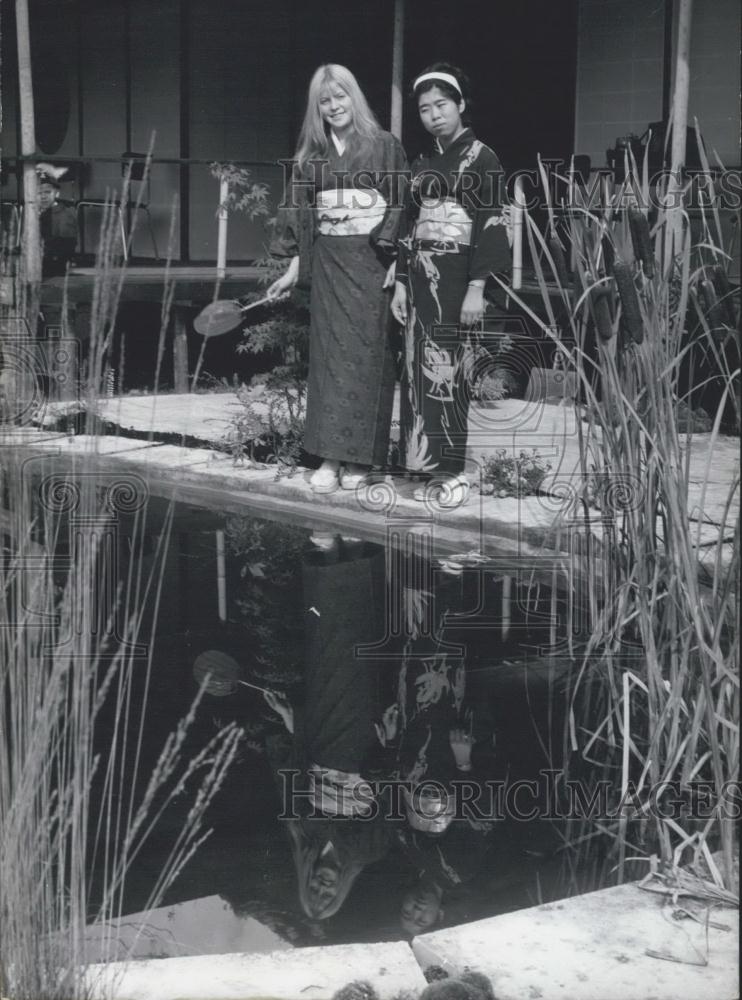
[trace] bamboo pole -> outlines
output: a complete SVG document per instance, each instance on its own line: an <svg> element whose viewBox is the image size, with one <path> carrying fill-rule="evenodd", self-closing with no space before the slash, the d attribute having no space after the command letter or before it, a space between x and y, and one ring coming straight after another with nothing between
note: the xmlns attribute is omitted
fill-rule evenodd
<svg viewBox="0 0 742 1000"><path fill-rule="evenodd" d="M523 262L523 241L524 209L525 201L523 191L523 182L521 176L517 176L514 183L514 198L511 210L512 216L513 243L512 248L513 263L512 268L512 287L515 291L522 287Z"/></svg>
<svg viewBox="0 0 742 1000"><path fill-rule="evenodd" d="M503 641L507 640L510 632L511 620L512 596L512 577L506 574L502 579L501 612L501 636Z"/></svg>
<svg viewBox="0 0 742 1000"><path fill-rule="evenodd" d="M35 125L28 0L15 0L18 59L19 95L21 126L21 152L23 156L33 156L36 151ZM37 177L34 161L25 160L23 164L23 198L25 208L23 214L23 252L25 277L31 287L33 300L33 290L38 288L41 278L41 252L39 222L37 207Z"/></svg>
<svg viewBox="0 0 742 1000"><path fill-rule="evenodd" d="M221 622L227 621L226 579L225 552L225 534L223 530L217 530L215 534L216 538L217 582L218 616Z"/></svg>
<svg viewBox="0 0 742 1000"><path fill-rule="evenodd" d="M392 74L392 88L390 126L390 130L396 138L401 139L403 108L402 102L404 61L403 57L404 45L404 34L405 0L395 0L394 19Z"/></svg>
<svg viewBox="0 0 742 1000"><path fill-rule="evenodd" d="M225 178L221 178L219 192L218 227L217 262L217 276L223 279L226 275L227 243L228 212L229 181Z"/></svg>

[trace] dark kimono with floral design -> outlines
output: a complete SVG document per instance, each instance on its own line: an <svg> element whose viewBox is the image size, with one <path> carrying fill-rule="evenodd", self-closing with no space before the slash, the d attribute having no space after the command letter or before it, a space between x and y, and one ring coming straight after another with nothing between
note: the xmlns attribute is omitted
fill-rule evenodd
<svg viewBox="0 0 742 1000"><path fill-rule="evenodd" d="M402 147L392 135L382 131L375 140L359 150L350 140L341 154L331 142L325 159L309 161L301 171L296 166L284 207L280 208L271 253L278 257L300 256L300 284L310 284L310 362L304 449L323 458L368 465L386 465L396 371L389 341L389 296L382 288L386 271L395 253L401 212L406 161ZM353 191L369 193L358 207L341 197ZM367 220L361 218L368 208L374 225L369 233Z"/></svg>
<svg viewBox="0 0 742 1000"><path fill-rule="evenodd" d="M460 310L470 281L483 280L512 266L507 227L509 217L502 200L503 176L498 156L467 129L444 151L436 150L415 160L412 167L412 180L408 194L396 278L408 286L408 317L400 418L400 448L402 462L410 471L453 475L462 471L465 463L469 398L467 382L473 361L473 333L460 327Z"/></svg>
<svg viewBox="0 0 742 1000"><path fill-rule="evenodd" d="M464 782L478 786L491 776L492 766L484 749L492 736L485 706L476 704L467 696L466 647L452 641L446 619L463 608L463 578L450 576L439 582L434 592L415 585L415 581L424 578L424 570L414 565L414 556L406 566L402 586L402 612L407 634L397 684L398 725L393 776L415 787L432 781L453 793L457 783ZM414 830L406 822L394 823L394 838L402 852L419 874L428 877L447 893L469 882L486 870L493 842L494 824L485 794L474 798L477 810L454 819L444 833L437 836ZM474 753L472 770L463 771L458 768L450 743L452 729L466 729L479 745Z"/></svg>

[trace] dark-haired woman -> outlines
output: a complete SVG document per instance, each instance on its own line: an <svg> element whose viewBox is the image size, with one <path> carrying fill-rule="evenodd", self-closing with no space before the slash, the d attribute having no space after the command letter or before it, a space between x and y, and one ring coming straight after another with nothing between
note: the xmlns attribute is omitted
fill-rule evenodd
<svg viewBox="0 0 742 1000"><path fill-rule="evenodd" d="M311 284L309 366L304 449L324 460L309 481L313 491L331 493L339 486L355 490L371 465L386 465L396 369L389 342L389 301L383 287L395 252L406 163L404 152L396 138L379 127L353 74L343 66L331 64L320 67L311 80L303 125L285 205L279 212L277 228L271 251L274 256L291 258L287 271L267 292L277 299L297 283Z"/></svg>
<svg viewBox="0 0 742 1000"><path fill-rule="evenodd" d="M400 445L407 470L431 474L431 481L413 493L414 498L445 508L457 507L468 499L469 483L465 470L469 399L466 381L474 344L473 328L483 319L485 283L490 275L510 268L511 258L500 189L504 187L501 165L495 152L478 140L465 122L469 87L462 71L441 62L424 71L413 83L413 92L421 122L432 138L431 149L414 161L397 267L392 310L398 321L406 326L406 358L402 389Z"/></svg>

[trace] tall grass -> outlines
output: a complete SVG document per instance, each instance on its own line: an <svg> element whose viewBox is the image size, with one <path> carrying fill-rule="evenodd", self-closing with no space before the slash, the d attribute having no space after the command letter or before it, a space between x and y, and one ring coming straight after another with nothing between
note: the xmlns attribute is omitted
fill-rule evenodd
<svg viewBox="0 0 742 1000"><path fill-rule="evenodd" d="M693 866L711 886L738 893L734 789L739 767L739 476L732 469L722 497L711 459L723 442L721 427L739 433L739 349L736 339L739 291L729 285L730 258L723 244L713 175L706 162L701 179L685 182L678 206L667 204L665 186L652 190L646 164L630 163L625 181L601 205L589 204L585 190L570 184L570 203L555 204L545 169L540 169L549 217L545 236L527 213L527 235L541 301L537 316L521 297L520 304L555 342L566 367L576 372L581 387L578 426L580 457L573 503L564 516L565 530L580 535L571 567L588 620L586 639L570 673L561 761L565 775L594 788L600 780L610 783L612 807L604 816L574 817L565 828L565 858L577 889L644 874L657 857L671 870ZM692 403L702 386L716 386L716 408L702 438L694 424ZM693 232L687 206L701 190Z"/></svg>
<svg viewBox="0 0 742 1000"><path fill-rule="evenodd" d="M149 906L155 906L205 837L204 815L234 757L241 734L233 725L221 730L191 758L185 741L199 698L174 732L166 736L154 768L144 760L143 739L155 722L147 712L155 628L171 519L158 532L154 556L145 559L144 537L152 531L146 484L136 476L102 474L95 463L99 442L92 436L76 459L61 464L50 455L23 452L27 428L6 425L0 428L0 691L0 995L15 1000L67 1000L90 994L83 966L119 954L112 921L123 913L127 877L165 811L177 805L180 823L163 870L152 881ZM123 276L118 253L114 212L107 212L99 248L88 352L88 377L80 392L92 415L100 395ZM130 557L122 578L118 580L119 528L126 519ZM24 409L21 399L5 411L14 424ZM87 942L85 928L94 922L108 928ZM23 315L35 332L37 322L32 310ZM19 381L15 393L29 390ZM65 322L62 336L72 336Z"/></svg>

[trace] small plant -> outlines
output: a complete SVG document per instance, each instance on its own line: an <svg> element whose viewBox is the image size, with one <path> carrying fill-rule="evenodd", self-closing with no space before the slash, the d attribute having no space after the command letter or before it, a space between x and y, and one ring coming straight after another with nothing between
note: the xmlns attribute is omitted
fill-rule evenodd
<svg viewBox="0 0 742 1000"><path fill-rule="evenodd" d="M245 213L252 220L269 216L268 198L269 192L267 185L253 183L250 179L250 171L246 168L230 164L214 163L211 167L212 175L222 181L226 181L228 185L228 193L226 203L222 206L232 211L239 211Z"/></svg>
<svg viewBox="0 0 742 1000"><path fill-rule="evenodd" d="M308 369L309 298L307 290L296 288L289 297L272 305L268 317L253 322L243 330L244 340L236 347L239 354L261 355L273 363L269 373L255 376L250 384L237 392L240 408L221 447L230 453L235 461L247 460L254 463L276 463L278 476L294 472L301 459ZM249 171L229 164L215 164L211 171L214 175L229 182L228 209L246 213L251 220L260 219L265 223L266 245L276 220L269 217L268 203L269 191L266 185L251 183ZM253 262L260 271L259 290L252 298L262 298L265 288L283 272L284 264L267 256Z"/></svg>
<svg viewBox="0 0 742 1000"><path fill-rule="evenodd" d="M297 571L304 553L312 549L308 531L300 527L248 517L233 517L225 524L225 536L230 551L238 562L240 582L235 589L235 610L253 641L256 679L283 687L296 683L303 675L303 622L294 609L300 604L301 576Z"/></svg>
<svg viewBox="0 0 742 1000"><path fill-rule="evenodd" d="M292 475L296 470L301 456L304 431L306 390L305 385L286 376L271 373L254 378L249 386L242 386L237 393L239 411L232 419L230 428L221 443L222 448L230 453L235 463L246 459L253 464L276 464L277 478L285 474Z"/></svg>
<svg viewBox="0 0 742 1000"><path fill-rule="evenodd" d="M469 362L470 366L467 376L471 400L484 403L498 401L509 397L516 388L516 381L510 371L497 361L512 348L512 340L508 335L499 341L496 353L480 344L473 348Z"/></svg>
<svg viewBox="0 0 742 1000"><path fill-rule="evenodd" d="M307 347L309 324L309 296L306 289L295 288L290 297L272 305L268 318L251 324L243 330L245 339L237 348L238 353L274 355L277 363L271 371L276 378L284 376L290 381L306 380L308 368ZM231 164L214 164L211 171L214 176L228 181L229 191L226 206L229 210L246 213L251 221L262 220L265 228L265 244L269 243L276 218L271 216L268 205L269 189L266 185L251 183L249 171ZM273 282L285 270L285 264L267 255L252 262L260 271L258 283L262 289L252 295L255 299L263 297L263 289Z"/></svg>
<svg viewBox="0 0 742 1000"><path fill-rule="evenodd" d="M489 456L482 455L481 493L485 495L500 497L514 496L518 497L537 494L544 480L551 469L551 464L544 461L535 448L530 452L522 450L516 458L505 449L501 449Z"/></svg>

